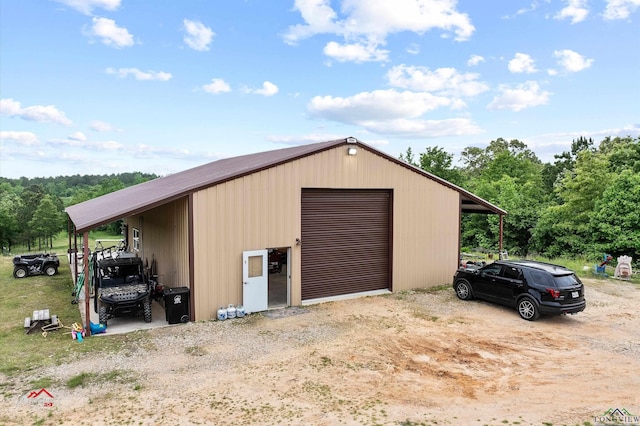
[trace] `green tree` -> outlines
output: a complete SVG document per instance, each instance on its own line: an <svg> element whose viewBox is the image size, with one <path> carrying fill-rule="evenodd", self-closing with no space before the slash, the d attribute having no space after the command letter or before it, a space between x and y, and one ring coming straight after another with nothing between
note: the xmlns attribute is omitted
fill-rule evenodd
<svg viewBox="0 0 640 426"><path fill-rule="evenodd" d="M428 172L456 185L461 186L464 182L463 173L452 165L453 159L453 155L447 152L443 148L437 147L427 147L425 152L420 154L419 159L419 167L423 170Z"/></svg>
<svg viewBox="0 0 640 426"><path fill-rule="evenodd" d="M590 224L596 202L602 195L609 183L611 175L608 169L609 164L607 156L601 153L588 150L584 150L578 153L574 170L565 174L556 188L556 193L559 198L560 202L549 206L543 211L533 234L534 247L541 252L552 255L568 254L573 255L591 252L591 244L592 238Z"/></svg>
<svg viewBox="0 0 640 426"><path fill-rule="evenodd" d="M414 156L411 147L408 147L405 153L405 154L400 153L399 159L408 163L414 166L418 166L418 165L414 160Z"/></svg>
<svg viewBox="0 0 640 426"><path fill-rule="evenodd" d="M33 214L29 224L33 236L38 238L38 248L41 249L41 242L45 242L45 247L51 248L53 236L62 229L62 213L57 206L52 196L47 193L41 200Z"/></svg>
<svg viewBox="0 0 640 426"><path fill-rule="evenodd" d="M628 137L626 138L605 138L600 145L600 152L608 155L610 171L618 173L627 169L632 170L636 173L640 173L640 138L633 139L633 138Z"/></svg>
<svg viewBox="0 0 640 426"><path fill-rule="evenodd" d="M5 249L10 252L13 245L18 241L19 233L19 228L17 212L21 209L21 200L12 190L11 186L7 183L0 183L0 245L3 253Z"/></svg>
<svg viewBox="0 0 640 426"><path fill-rule="evenodd" d="M637 261L640 256L640 174L628 168L615 176L611 184L605 190L596 204L590 223L590 230L592 234L595 248L600 253L605 252L615 256L624 255L630 255Z"/></svg>
<svg viewBox="0 0 640 426"><path fill-rule="evenodd" d="M507 250L524 255L528 253L530 240L544 199L542 185L542 164L535 154L522 142L517 140L507 141L500 138L493 141L483 150L468 148L464 151L466 158L462 160L470 166L472 179L468 186L471 191L488 201L508 211L508 215L504 219L503 236L504 246ZM462 246L479 247L496 250L499 242L499 218L494 215L464 215L462 226Z"/></svg>
<svg viewBox="0 0 640 426"><path fill-rule="evenodd" d="M31 251L31 245L33 241L34 235L33 231L30 226L30 223L34 213L45 194L41 185L34 184L26 187L21 196L22 203L21 203L20 208L17 212L18 225L20 229L20 239L26 244L29 251Z"/></svg>

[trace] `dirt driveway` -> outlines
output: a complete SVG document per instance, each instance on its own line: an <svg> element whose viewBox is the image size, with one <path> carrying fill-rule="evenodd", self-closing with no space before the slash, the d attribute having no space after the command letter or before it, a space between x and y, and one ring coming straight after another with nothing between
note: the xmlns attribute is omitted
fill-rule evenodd
<svg viewBox="0 0 640 426"><path fill-rule="evenodd" d="M178 425L253 424L307 425L362 424L489 425L594 424L607 410L618 408L640 417L640 286L617 281L585 280L588 306L584 313L565 317L544 317L534 323L521 320L515 311L479 301L459 302L452 289L429 292L411 292L289 309L286 316L271 318L259 315L234 320L193 323L144 332L142 338L132 338L128 350L98 358L92 353L74 363L73 369L64 366L33 371L30 379L49 377L59 384L47 388L54 398L44 400L44 404L26 403L24 396L4 400L0 423L29 423L40 418L40 424ZM95 373L103 380L94 380L82 387L68 389L63 383L82 372Z"/></svg>

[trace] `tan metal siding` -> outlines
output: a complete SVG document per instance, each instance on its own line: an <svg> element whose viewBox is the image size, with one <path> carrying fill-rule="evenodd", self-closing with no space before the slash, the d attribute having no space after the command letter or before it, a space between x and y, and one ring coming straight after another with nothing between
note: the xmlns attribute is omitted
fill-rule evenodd
<svg viewBox="0 0 640 426"><path fill-rule="evenodd" d="M188 220L188 207L187 198L185 197L141 214L127 218L129 241L131 241L133 228L140 229L141 249L138 254L151 265L152 259L156 260L159 282L167 287L189 287Z"/></svg>
<svg viewBox="0 0 640 426"><path fill-rule="evenodd" d="M240 303L242 298L241 251L277 247L292 247L291 260L291 298L293 306L301 303L301 265L300 248L294 241L301 236L301 188L356 188L393 189L393 233L392 286L394 291L433 286L449 283L457 265L459 233L459 193L396 164L360 147L356 156L346 156L346 147L341 146L205 189L194 193L194 280L196 299L196 320L215 318L216 308L231 303Z"/></svg>

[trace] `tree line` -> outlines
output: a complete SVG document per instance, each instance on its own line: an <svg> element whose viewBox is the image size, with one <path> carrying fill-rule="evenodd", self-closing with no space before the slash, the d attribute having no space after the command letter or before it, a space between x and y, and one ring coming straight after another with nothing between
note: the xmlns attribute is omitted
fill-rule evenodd
<svg viewBox="0 0 640 426"><path fill-rule="evenodd" d="M0 244L3 252L11 252L13 246L20 244L26 247L28 251L48 249L52 247L53 237L63 230L67 230L67 219L64 208L87 200L156 178L154 174L136 172L130 173L103 175L79 175L44 178L24 178L16 179L0 178ZM118 221L104 227L117 234L120 230Z"/></svg>
<svg viewBox="0 0 640 426"><path fill-rule="evenodd" d="M504 248L517 255L539 254L553 258L560 256L587 256L593 259L602 258L605 253L613 256L630 255L637 262L640 257L640 138L605 138L597 144L592 140L581 137L572 141L571 149L554 156L554 162L544 163L521 141L498 139L492 141L486 148L468 147L461 154L461 166L453 166L453 155L438 147L430 147L416 156L409 147L400 159L464 188L508 212L504 219ZM499 218L495 215L465 214L462 219L461 245L469 249L478 248L496 251L499 239Z"/></svg>

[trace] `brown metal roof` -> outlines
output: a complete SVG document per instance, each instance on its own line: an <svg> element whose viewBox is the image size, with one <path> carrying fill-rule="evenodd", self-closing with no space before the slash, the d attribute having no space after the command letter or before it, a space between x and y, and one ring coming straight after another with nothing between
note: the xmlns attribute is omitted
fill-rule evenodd
<svg viewBox="0 0 640 426"><path fill-rule="evenodd" d="M208 187L284 163L342 145L355 143L361 148L375 153L402 166L412 170L457 191L461 194L463 212L506 214L506 212L467 191L444 180L379 151L352 138L342 139L287 148L223 159L107 194L66 208L67 213L75 226L77 232L83 232L128 216L141 213L199 190Z"/></svg>

